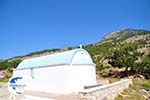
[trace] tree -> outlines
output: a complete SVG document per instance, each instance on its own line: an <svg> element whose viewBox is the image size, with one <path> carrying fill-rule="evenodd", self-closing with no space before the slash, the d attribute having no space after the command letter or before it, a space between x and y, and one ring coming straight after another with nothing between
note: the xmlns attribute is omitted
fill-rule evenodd
<svg viewBox="0 0 150 100"><path fill-rule="evenodd" d="M18 60L6 61L0 62L0 70L7 70L5 69L10 70L13 68L16 68L21 61L20 59L16 59Z"/></svg>
<svg viewBox="0 0 150 100"><path fill-rule="evenodd" d="M129 70L127 69L134 70L134 63L137 59L137 58L140 53L139 53L135 51L136 49L136 47L129 44L127 44L115 50L112 54L113 55L108 58L110 59L109 64L110 64L114 67L122 68L123 66L126 70L127 71Z"/></svg>
<svg viewBox="0 0 150 100"><path fill-rule="evenodd" d="M144 55L144 53L141 53L136 51L136 47L132 46L134 45L129 45L127 44L115 50L109 58L110 59L109 64L110 64L114 67L123 68L125 68L125 71L131 71L144 75L149 78L150 76L150 56L148 55ZM141 58L140 60L138 59Z"/></svg>

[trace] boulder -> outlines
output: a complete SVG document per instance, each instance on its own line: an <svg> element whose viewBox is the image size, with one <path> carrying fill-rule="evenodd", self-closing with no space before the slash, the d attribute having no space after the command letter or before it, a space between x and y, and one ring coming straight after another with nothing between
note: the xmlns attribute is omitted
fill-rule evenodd
<svg viewBox="0 0 150 100"><path fill-rule="evenodd" d="M146 89L142 89L138 91L143 95L143 96L146 100L150 100L150 93L149 95L150 92L145 90Z"/></svg>
<svg viewBox="0 0 150 100"><path fill-rule="evenodd" d="M0 79L4 78L6 76L4 72L0 71Z"/></svg>

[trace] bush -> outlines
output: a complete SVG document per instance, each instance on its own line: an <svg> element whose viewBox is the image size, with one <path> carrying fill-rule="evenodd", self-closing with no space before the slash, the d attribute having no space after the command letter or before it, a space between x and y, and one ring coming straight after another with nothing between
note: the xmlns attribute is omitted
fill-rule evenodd
<svg viewBox="0 0 150 100"><path fill-rule="evenodd" d="M18 60L6 61L0 62L0 70L11 70L12 68L16 68L21 61L20 59L16 59Z"/></svg>

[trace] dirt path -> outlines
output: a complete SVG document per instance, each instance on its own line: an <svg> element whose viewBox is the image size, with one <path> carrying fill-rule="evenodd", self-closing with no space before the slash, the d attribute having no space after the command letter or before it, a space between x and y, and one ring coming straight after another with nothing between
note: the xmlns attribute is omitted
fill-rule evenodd
<svg viewBox="0 0 150 100"><path fill-rule="evenodd" d="M35 91L37 92L33 91L25 91L25 93L23 95L15 96L15 100L41 100L42 97L42 100L78 100L78 95L76 94L66 94L68 95L61 94L57 94L49 93L41 92ZM10 100L10 94L7 88L7 83L0 83L0 100Z"/></svg>
<svg viewBox="0 0 150 100"><path fill-rule="evenodd" d="M9 99L8 96L9 98L9 93L7 89L7 84L5 83L0 83L0 100L8 100Z"/></svg>

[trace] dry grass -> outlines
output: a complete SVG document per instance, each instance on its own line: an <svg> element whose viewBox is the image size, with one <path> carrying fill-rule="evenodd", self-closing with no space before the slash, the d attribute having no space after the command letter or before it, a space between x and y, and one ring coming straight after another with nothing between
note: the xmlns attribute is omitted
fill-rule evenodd
<svg viewBox="0 0 150 100"><path fill-rule="evenodd" d="M144 94L140 93L140 90L143 89L150 89L149 84L150 86L150 80L145 80L144 78L144 80L139 78L135 78L134 80L133 78L133 85L131 86L127 89L122 92L120 96L119 94L118 98L117 96L115 100L146 100L143 95Z"/></svg>

